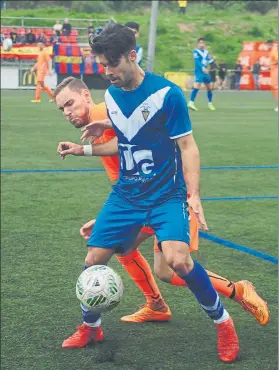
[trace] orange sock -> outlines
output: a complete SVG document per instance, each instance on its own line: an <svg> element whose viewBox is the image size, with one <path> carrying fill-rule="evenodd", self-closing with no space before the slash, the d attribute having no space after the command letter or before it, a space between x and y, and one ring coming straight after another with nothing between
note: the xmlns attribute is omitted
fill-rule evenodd
<svg viewBox="0 0 279 370"><path fill-rule="evenodd" d="M153 302L162 299L162 297L159 289L152 274L152 271L147 261L139 251L137 248L135 251L130 254L126 256L116 256L118 260L122 265L125 270L130 276L135 283L139 288L146 298L147 302Z"/></svg>
<svg viewBox="0 0 279 370"><path fill-rule="evenodd" d="M206 271L210 278L212 284L216 291L221 294L227 297L228 298L234 298L235 294L235 283L225 278L210 271L206 270Z"/></svg>
<svg viewBox="0 0 279 370"><path fill-rule="evenodd" d="M40 100L40 96L41 96L42 89L41 85L37 85L36 87L35 100Z"/></svg>
<svg viewBox="0 0 279 370"><path fill-rule="evenodd" d="M235 292L235 284L231 281L227 280L227 279L208 270L206 270L207 274L208 274L212 284L216 291L221 294L227 297L228 298L234 298ZM177 286L187 286L186 282L182 279L175 273L174 272L172 279L171 284Z"/></svg>
<svg viewBox="0 0 279 370"><path fill-rule="evenodd" d="M54 99L54 95L52 91L49 87L45 86L44 87L44 91L52 98L50 99Z"/></svg>
<svg viewBox="0 0 279 370"><path fill-rule="evenodd" d="M171 285L180 286L187 286L186 282L182 279L175 273L173 273L172 279L170 283Z"/></svg>

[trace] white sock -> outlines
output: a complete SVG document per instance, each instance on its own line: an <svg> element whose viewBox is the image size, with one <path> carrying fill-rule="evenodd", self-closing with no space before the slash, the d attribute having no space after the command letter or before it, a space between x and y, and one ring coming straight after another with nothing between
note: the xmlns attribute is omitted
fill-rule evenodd
<svg viewBox="0 0 279 370"><path fill-rule="evenodd" d="M217 320L214 320L215 325L216 324L220 324L226 321L230 318L230 316L226 309L225 308L223 314L221 318Z"/></svg>
<svg viewBox="0 0 279 370"><path fill-rule="evenodd" d="M83 322L86 324L86 325L93 328L94 327L99 327L101 324L101 318L99 318L96 322L92 323Z"/></svg>

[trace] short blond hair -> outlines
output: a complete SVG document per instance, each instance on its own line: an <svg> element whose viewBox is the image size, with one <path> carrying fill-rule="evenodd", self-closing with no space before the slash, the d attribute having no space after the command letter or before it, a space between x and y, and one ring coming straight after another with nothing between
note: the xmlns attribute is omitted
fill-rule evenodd
<svg viewBox="0 0 279 370"><path fill-rule="evenodd" d="M81 80L77 78L71 76L66 78L55 88L54 93L54 97L56 98L57 96L63 89L67 87L72 91L80 92L81 91L86 89L87 91L88 89L88 88L86 84Z"/></svg>

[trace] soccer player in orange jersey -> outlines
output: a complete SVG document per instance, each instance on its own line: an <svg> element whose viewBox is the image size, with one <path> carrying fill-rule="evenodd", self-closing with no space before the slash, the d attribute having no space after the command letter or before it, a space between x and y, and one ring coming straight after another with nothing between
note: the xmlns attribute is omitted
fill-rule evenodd
<svg viewBox="0 0 279 370"><path fill-rule="evenodd" d="M82 139L91 137L91 141L102 143L108 142L114 138L115 134L113 129L107 129L99 138L98 131L98 122L103 121L108 119L106 111L106 107L104 103L95 105L86 86L82 81L72 77L69 77L60 84L55 91L56 100L60 110L64 112L65 117L77 128L82 128L83 132ZM134 252L128 252L124 255L116 255L118 260L129 275L145 296L146 302L144 306L138 311L131 315L122 317L120 321L129 322L166 321L170 319L171 313L167 305L164 301L153 276L149 264L139 251L133 247L130 249ZM259 296L250 282L246 281L240 281L235 283L223 277L209 271L207 271L213 285L218 292L240 304L243 308L251 313L261 325L266 325L269 320L269 314L267 305ZM167 264L155 238L154 243L154 266L157 277L161 280L170 284L180 286L186 286L185 281L180 278ZM118 180L119 170L119 156L112 157L101 157L102 163L111 182L114 183ZM191 219L190 224L190 250L194 251L198 249L198 221L196 216L193 211L189 209ZM145 240L154 235L153 230L147 227L143 227L140 232L136 241L136 246L138 246ZM86 241L89 238L94 226L95 220L91 220L80 229L80 233ZM94 136L92 137L90 129L94 123Z"/></svg>
<svg viewBox="0 0 279 370"><path fill-rule="evenodd" d="M272 40L268 40L267 42L270 52L270 70L271 84L272 92L275 97L277 103L277 107L275 109L276 112L278 112L278 45L273 42Z"/></svg>
<svg viewBox="0 0 279 370"><path fill-rule="evenodd" d="M40 99L42 90L44 90L50 97L50 102L54 102L54 95L50 88L45 85L44 80L46 76L51 70L50 63L51 65L51 59L49 53L44 49L44 45L45 44L41 43L36 44L38 45L39 51L36 64L32 67L31 72L35 71L36 69L37 73L37 82L35 98L34 100L31 100L31 102L36 103L38 103L42 101Z"/></svg>

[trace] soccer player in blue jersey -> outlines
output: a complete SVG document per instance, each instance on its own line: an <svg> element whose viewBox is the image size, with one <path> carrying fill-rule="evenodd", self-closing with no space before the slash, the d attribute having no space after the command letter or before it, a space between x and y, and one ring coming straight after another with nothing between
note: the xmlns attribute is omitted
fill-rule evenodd
<svg viewBox="0 0 279 370"><path fill-rule="evenodd" d="M198 110L194 103L196 97L203 82L206 87L207 91L208 103L208 109L212 111L216 110L212 102L213 93L212 92L213 87L209 73L208 66L210 64L214 61L209 55L208 50L205 49L205 41L202 37L198 41L197 48L193 50L193 55L195 66L195 76L194 85L189 102L187 107L195 111L199 111Z"/></svg>
<svg viewBox="0 0 279 370"><path fill-rule="evenodd" d="M80 145L69 142L59 142L58 152L62 158L70 154L77 156L105 156L120 155L120 166L119 179L100 212L88 242L88 251L85 261L85 268L97 264L106 264L114 253L131 253L129 249L143 225L151 226L154 231L160 247L168 264L185 282L195 296L201 307L216 324L218 336L218 355L223 362L232 362L238 357L239 343L232 319L224 308L204 269L197 261L193 261L189 252L189 230L187 205L185 200L187 192L183 174L183 169L187 174L191 196L189 203L199 219L201 226L207 228L200 200L200 165L199 152L193 137L186 101L180 88L162 77L144 72L138 65L136 59L136 40L133 32L127 27L117 24L113 24L104 29L99 36L90 41L93 53L98 56L112 85L106 92L105 99L107 110L111 123L106 122L96 125L96 137L101 136L105 129L113 127L117 136L109 142L102 144ZM84 322L73 335L64 341L63 347L81 347L93 342L102 341L101 317L81 307Z"/></svg>
<svg viewBox="0 0 279 370"><path fill-rule="evenodd" d="M136 38L136 40L139 36L140 25L138 23L134 22L128 22L124 25L130 28L134 33ZM136 44L137 61L140 67L141 65L142 67L143 49L140 45Z"/></svg>

